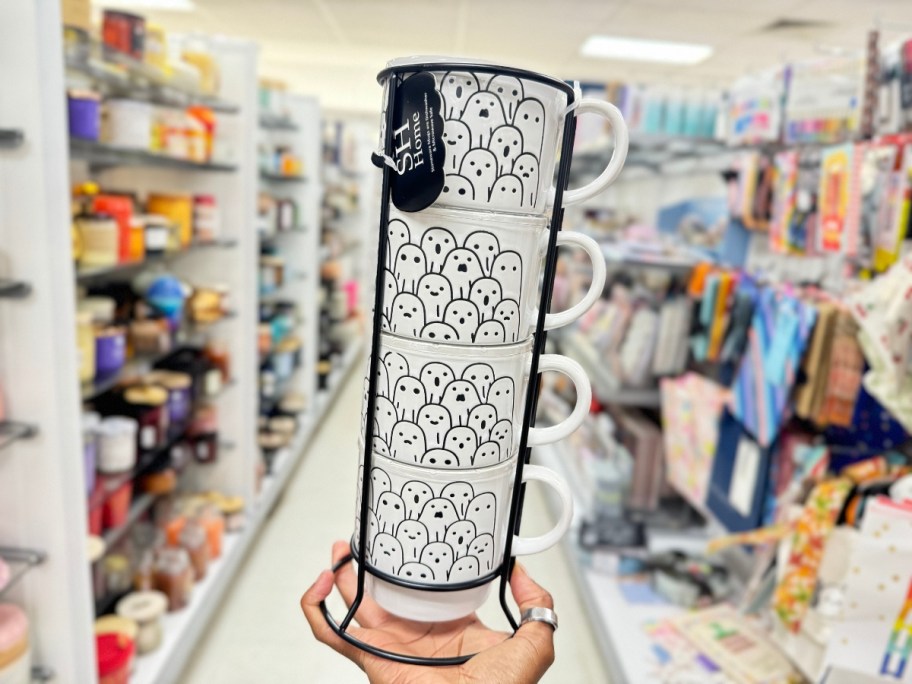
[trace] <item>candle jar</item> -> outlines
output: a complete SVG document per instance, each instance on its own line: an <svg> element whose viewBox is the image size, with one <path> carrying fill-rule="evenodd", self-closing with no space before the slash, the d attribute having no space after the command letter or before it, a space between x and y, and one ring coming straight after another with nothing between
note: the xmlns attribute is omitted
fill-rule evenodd
<svg viewBox="0 0 912 684"><path fill-rule="evenodd" d="M179 537L180 546L186 550L190 559L196 581L202 580L205 576L209 560L209 547L206 532L202 525L196 519L188 520Z"/></svg>
<svg viewBox="0 0 912 684"><path fill-rule="evenodd" d="M134 622L137 626L136 645L137 653L141 655L155 650L160 646L163 634L160 619L168 607L168 598L164 593L157 591L142 591L129 594L119 601L116 607L117 615Z"/></svg>
<svg viewBox="0 0 912 684"><path fill-rule="evenodd" d="M153 371L146 376L146 382L163 387L168 393L167 403L169 423L175 426L183 424L189 417L192 406L192 395L191 391L192 379L189 374L173 371Z"/></svg>
<svg viewBox="0 0 912 684"><path fill-rule="evenodd" d="M153 581L156 590L162 592L168 600L168 612L175 612L185 607L190 600L194 579L194 573L189 554L182 548L164 548L159 551L156 558Z"/></svg>
<svg viewBox="0 0 912 684"><path fill-rule="evenodd" d="M208 547L208 556L211 561L221 556L223 537L226 525L225 519L217 508L212 505L204 505L201 510L197 521L205 531Z"/></svg>

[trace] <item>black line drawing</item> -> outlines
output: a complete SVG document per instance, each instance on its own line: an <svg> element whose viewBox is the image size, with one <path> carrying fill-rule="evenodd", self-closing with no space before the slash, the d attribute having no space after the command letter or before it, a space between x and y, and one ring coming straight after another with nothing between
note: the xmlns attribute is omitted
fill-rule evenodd
<svg viewBox="0 0 912 684"><path fill-rule="evenodd" d="M476 147L466 154L467 158L475 149L486 148L491 138L492 132L497 128L507 123L502 103L498 97L487 91L479 91L471 96L462 113L461 120L468 123L472 134L472 142Z"/></svg>
<svg viewBox="0 0 912 684"><path fill-rule="evenodd" d="M457 118L462 115L466 104L471 96L480 89L476 78L473 74L460 72L448 72L444 76L439 89L443 98L445 118Z"/></svg>
<svg viewBox="0 0 912 684"><path fill-rule="evenodd" d="M398 492L387 472L375 466L371 471L370 495L372 504L369 508L367 546L370 563L378 570L414 581L435 584L471 580L493 570L495 563L495 547L494 534L497 517L497 501L492 491L477 491L469 482L457 481L433 485L420 480L407 480ZM358 531L358 520L356 515L356 535Z"/></svg>
<svg viewBox="0 0 912 684"><path fill-rule="evenodd" d="M507 375L498 378L489 363L473 363L454 367L441 361L427 361L422 366L417 358L411 362L399 352L387 351L378 367L378 396L375 403L373 448L376 453L392 459L439 469L456 469L494 465L512 457L516 393L513 378ZM409 373L410 366L421 369L417 378ZM493 320L483 323L498 323Z"/></svg>
<svg viewBox="0 0 912 684"><path fill-rule="evenodd" d="M444 228L434 227L425 231L420 240L420 247L426 258L427 269L429 273L440 273L447 255L458 246L455 238L450 231Z"/></svg>

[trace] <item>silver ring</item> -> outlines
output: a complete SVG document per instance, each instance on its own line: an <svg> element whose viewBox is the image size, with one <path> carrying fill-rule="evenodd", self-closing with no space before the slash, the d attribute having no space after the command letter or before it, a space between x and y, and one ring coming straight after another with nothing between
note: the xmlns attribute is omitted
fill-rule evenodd
<svg viewBox="0 0 912 684"><path fill-rule="evenodd" d="M543 607L530 607L523 611L521 615L521 625L531 622L542 622L551 626L554 631L558 628L558 619L556 613L551 609Z"/></svg>

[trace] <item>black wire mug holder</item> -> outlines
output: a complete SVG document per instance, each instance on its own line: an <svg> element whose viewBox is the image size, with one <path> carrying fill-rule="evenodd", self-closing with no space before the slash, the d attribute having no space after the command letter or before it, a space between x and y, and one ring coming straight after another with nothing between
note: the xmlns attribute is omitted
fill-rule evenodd
<svg viewBox="0 0 912 684"><path fill-rule="evenodd" d="M568 184L576 122L573 110L569 106L565 114L560 157L543 276L543 282L537 322L533 337L532 356L518 453L522 454L517 463L502 564L486 576L466 582L436 586L422 585L390 575L370 566L362 550L366 548L370 478L362 476L359 518L359 537L351 547L353 551L333 566L334 573L353 560L357 560L357 592L346 615L338 624L323 601L320 605L323 616L333 631L346 642L372 655L405 664L425 666L454 666L463 664L478 654L433 658L397 653L376 647L357 638L347 631L364 597L366 573L390 583L408 589L432 592L451 592L479 587L500 577L499 600L507 620L514 631L520 628L507 601L507 588L515 562L512 552L513 537L520 529L525 490L523 471L531 456L531 448L527 447L528 429L534 426L540 386L539 358L546 345L545 316L549 312L557 261L556 239L563 220L563 194ZM577 95L568 83L529 71L487 64L434 62L411 64L389 68L379 73L378 80L388 79L384 148L385 155L392 155L394 104L400 74L427 71L467 71L506 75L538 82L558 89L566 93L568 105L574 105ZM382 313L384 301L384 262L378 257L376 276L369 378L366 410L368 417L374 415ZM386 254L388 239L386 228L389 218L391 168L385 164L378 164L382 169L382 179L378 255ZM363 472L369 474L372 464L373 420L365 420Z"/></svg>

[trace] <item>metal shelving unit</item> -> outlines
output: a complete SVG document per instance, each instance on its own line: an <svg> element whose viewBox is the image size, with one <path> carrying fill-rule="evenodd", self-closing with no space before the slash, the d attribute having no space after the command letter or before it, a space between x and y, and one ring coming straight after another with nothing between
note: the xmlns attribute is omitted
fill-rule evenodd
<svg viewBox="0 0 912 684"><path fill-rule="evenodd" d="M302 175L293 175L277 174L264 171L260 171L260 180L270 183L303 183L307 181L307 177Z"/></svg>
<svg viewBox="0 0 912 684"><path fill-rule="evenodd" d="M43 551L33 549L12 547L0 547L0 558L13 567L7 584L0 586L0 599L9 591L33 568L45 562L47 554Z"/></svg>
<svg viewBox="0 0 912 684"><path fill-rule="evenodd" d="M238 170L236 165L213 162L197 162L139 149L123 148L74 138L70 140L70 153L71 157L85 162L94 170L126 166L140 166L185 171L209 171L227 173L232 173Z"/></svg>

